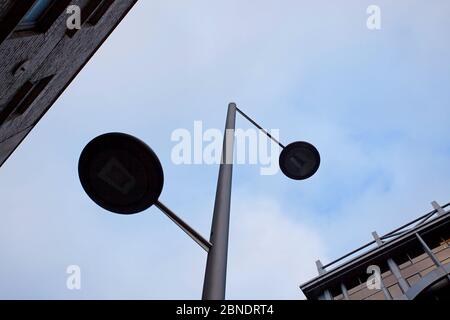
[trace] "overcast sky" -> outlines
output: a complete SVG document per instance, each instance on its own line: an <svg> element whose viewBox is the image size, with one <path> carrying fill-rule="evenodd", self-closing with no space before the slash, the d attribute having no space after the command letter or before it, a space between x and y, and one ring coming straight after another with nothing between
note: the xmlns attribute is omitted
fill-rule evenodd
<svg viewBox="0 0 450 320"><path fill-rule="evenodd" d="M141 0L47 114L0 170L1 220L0 231L0 298L131 299L200 299L206 255L202 250L155 208L134 216L121 216L108 213L94 204L82 190L77 173L78 158L84 146L93 138L105 132L120 131L135 135L149 144L159 156L164 168L165 184L161 200L203 234L209 236L218 167L214 165L176 165L171 162L172 132L180 127L192 131L196 120L202 120L204 128L223 129L228 102L233 101L266 128L279 129L282 143L304 140L314 143L321 153L322 165L315 176L305 181L291 181L281 174L262 176L258 165L237 165L234 171L227 299L304 299L298 285L317 275L315 260L320 259L326 263L371 240L372 230L382 234L431 210L430 202L435 200L442 204L449 202L450 118L450 45L448 41L450 5L449 1L371 1L229 0L225 1L177 0L152 1ZM66 267L77 264L81 269L81 291L66 289ZM372 4L381 7L381 30L368 30L366 8ZM237 126L246 130L250 125L239 117Z"/></svg>

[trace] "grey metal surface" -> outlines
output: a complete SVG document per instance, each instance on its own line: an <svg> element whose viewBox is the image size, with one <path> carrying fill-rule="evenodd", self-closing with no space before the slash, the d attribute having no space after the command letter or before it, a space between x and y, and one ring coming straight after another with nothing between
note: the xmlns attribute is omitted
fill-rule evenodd
<svg viewBox="0 0 450 320"><path fill-rule="evenodd" d="M430 286L440 280L445 278L450 279L450 263L441 266L434 270L433 270L423 277L420 281L416 283L405 293L406 297L410 300L414 300L416 297Z"/></svg>
<svg viewBox="0 0 450 320"><path fill-rule="evenodd" d="M168 217L188 235L196 242L206 251L208 252L209 250L212 246L212 244L208 241L195 230L179 217L171 210L158 200L155 204L156 208L157 207Z"/></svg>
<svg viewBox="0 0 450 320"><path fill-rule="evenodd" d="M415 235L421 244L425 252L430 258L437 267L441 267L442 265L442 263L440 261L428 246L421 236L420 237L419 233L415 233Z"/></svg>
<svg viewBox="0 0 450 320"><path fill-rule="evenodd" d="M350 300L349 294L347 289L344 283L341 283L340 288L341 286L341 291L343 295L344 300Z"/></svg>
<svg viewBox="0 0 450 320"><path fill-rule="evenodd" d="M318 260L314 263L316 263L316 267L318 271L319 275L322 275L326 273L326 270L323 265L321 261L322 260Z"/></svg>
<svg viewBox="0 0 450 320"><path fill-rule="evenodd" d="M400 269L392 258L388 258L390 259L387 259L387 263L390 270L396 279L403 293L406 293L407 290L408 292L409 286L408 284L401 274ZM378 246L382 246L383 242L378 235L376 231L375 230L372 234Z"/></svg>
<svg viewBox="0 0 450 320"><path fill-rule="evenodd" d="M392 273L395 277L403 293L406 293L409 289L410 286L408 284L401 274L400 270L398 266L392 258L389 258L387 261L388 266Z"/></svg>
<svg viewBox="0 0 450 320"><path fill-rule="evenodd" d="M382 278L380 283L381 289L387 301L388 300L393 300L393 299L389 291L386 287L383 281L383 280Z"/></svg>
<svg viewBox="0 0 450 320"><path fill-rule="evenodd" d="M333 298L329 290L325 290L323 294L320 298L320 300L333 300Z"/></svg>
<svg viewBox="0 0 450 320"><path fill-rule="evenodd" d="M283 149L286 147L280 142L276 139L268 132L257 123L251 118L241 110L238 108L235 109L246 119L256 127L260 130L267 135L267 137L271 139L276 143Z"/></svg>
<svg viewBox="0 0 450 320"><path fill-rule="evenodd" d="M378 235L376 231L375 231L371 233L373 234L372 235L374 239L378 246L382 246L383 245L383 241L381 239Z"/></svg>
<svg viewBox="0 0 450 320"><path fill-rule="evenodd" d="M446 213L446 212L436 201L432 201L431 203L434 209L437 210L438 214L438 215L442 215Z"/></svg>
<svg viewBox="0 0 450 320"><path fill-rule="evenodd" d="M209 251L206 266L204 282L202 299L207 300L225 300L227 260L229 229L232 177L232 173L233 165L232 165L234 141L234 134L236 115L236 104L230 103L228 108L223 145L222 156L222 162L220 166L216 194L210 240L212 246Z"/></svg>

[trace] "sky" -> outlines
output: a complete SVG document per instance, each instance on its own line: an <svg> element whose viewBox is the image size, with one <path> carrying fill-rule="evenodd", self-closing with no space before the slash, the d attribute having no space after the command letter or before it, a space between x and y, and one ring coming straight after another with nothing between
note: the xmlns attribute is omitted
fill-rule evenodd
<svg viewBox="0 0 450 320"><path fill-rule="evenodd" d="M170 137L177 128L193 131L195 121L202 121L204 129L223 129L228 103L232 101L267 129L280 129L280 138L284 145L299 139L313 143L321 153L321 166L316 175L305 181L290 180L280 172L274 175L260 175L260 164L241 164L234 167L227 288L227 299L305 299L298 286L316 276L315 260L319 259L325 264L371 240L371 231L383 234L431 210L430 202L434 200L441 204L449 202L450 104L450 45L448 39L450 4L447 0L418 1L410 0L384 1L216 0L171 0L157 1L141 0L0 170L1 222L0 229L0 298L17 299L201 299L206 253L154 207L133 217L110 214L94 204L83 191L77 175L78 158L84 146L101 133L116 131L132 134L144 141L158 154L164 169L165 183L160 200L206 237L210 229L218 169L217 165L175 165L170 154L176 144ZM81 290L69 290L66 285L67 266L78 265L81 271ZM367 29L367 8L376 4L381 10L381 30ZM252 128L243 118L237 118L237 127L244 129Z"/></svg>

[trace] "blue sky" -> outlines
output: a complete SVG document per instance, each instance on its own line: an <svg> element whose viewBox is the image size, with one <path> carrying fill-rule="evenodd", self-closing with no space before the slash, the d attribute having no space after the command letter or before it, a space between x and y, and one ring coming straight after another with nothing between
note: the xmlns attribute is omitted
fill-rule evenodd
<svg viewBox="0 0 450 320"><path fill-rule="evenodd" d="M85 144L97 135L112 131L128 132L144 140L158 153L167 179L160 199L203 234L209 236L218 166L172 164L170 156L174 143L170 139L172 131L179 128L193 129L194 120L202 120L205 128L223 128L227 104L232 100L265 127L279 129L282 142L305 140L317 145L322 157L322 166L313 178L300 182L289 180L280 173L273 176L261 176L257 165L238 165L234 171L227 299L303 299L298 285L316 276L315 260L320 258L325 263L371 240L370 233L375 230L382 234L430 210L430 201L449 202L450 104L450 46L447 40L450 8L448 1L219 1L141 0L48 113L0 170L0 185L2 220L0 230L0 298L200 299L206 257L200 248L154 208L136 216L124 217L107 213L90 201L81 188L77 174L78 157ZM66 288L66 268L70 265L80 265L82 290L72 292ZM371 3L381 7L382 29L375 31L366 28L366 9ZM243 129L251 127L242 118L236 124Z"/></svg>

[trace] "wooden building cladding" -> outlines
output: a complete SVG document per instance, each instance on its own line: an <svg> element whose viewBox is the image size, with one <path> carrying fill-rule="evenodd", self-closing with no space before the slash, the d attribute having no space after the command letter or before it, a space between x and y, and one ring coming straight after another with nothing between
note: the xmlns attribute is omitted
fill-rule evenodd
<svg viewBox="0 0 450 320"><path fill-rule="evenodd" d="M0 167L62 93L69 84L138 0L0 0ZM70 15L66 12L69 5L78 5L81 9L81 19L82 25L80 30L67 28L66 22Z"/></svg>

